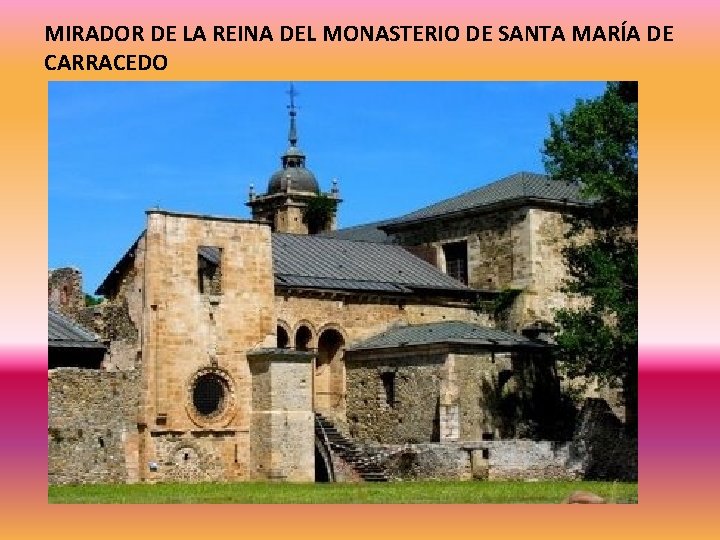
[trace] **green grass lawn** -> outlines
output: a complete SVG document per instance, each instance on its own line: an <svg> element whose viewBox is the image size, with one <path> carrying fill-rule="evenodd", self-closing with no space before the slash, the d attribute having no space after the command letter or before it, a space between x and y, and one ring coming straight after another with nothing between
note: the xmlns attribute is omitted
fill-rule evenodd
<svg viewBox="0 0 720 540"><path fill-rule="evenodd" d="M49 503L277 503L282 504L299 503L447 503L455 504L476 503L559 503L573 491L578 490L590 491L604 497L608 502L623 503L637 503L637 483L582 482L397 482L381 484L365 483L352 484L344 483L315 484L253 483L218 484L167 484L49 486Z"/></svg>

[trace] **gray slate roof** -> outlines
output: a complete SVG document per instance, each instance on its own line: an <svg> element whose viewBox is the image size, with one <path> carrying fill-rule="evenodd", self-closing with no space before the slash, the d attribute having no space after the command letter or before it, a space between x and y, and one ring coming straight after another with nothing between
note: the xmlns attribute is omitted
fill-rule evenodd
<svg viewBox="0 0 720 540"><path fill-rule="evenodd" d="M521 335L460 321L441 322L392 328L382 333L352 346L347 350L367 350L406 347L434 344L452 344L485 347L504 347L508 348L521 347L544 347Z"/></svg>
<svg viewBox="0 0 720 540"><path fill-rule="evenodd" d="M463 293L473 293L472 289L443 273L435 267L413 255L400 246L367 242L358 242L327 237L274 233L272 237L272 247L276 284L281 286L364 291L377 291L407 293L417 290L452 291Z"/></svg>
<svg viewBox="0 0 720 540"><path fill-rule="evenodd" d="M577 204L587 204L586 200L580 195L580 185L554 180L546 175L527 172L519 172L471 191L449 199L444 200L390 221L387 225L392 229L393 225L429 219L462 212L507 201L530 198L558 202L565 202Z"/></svg>
<svg viewBox="0 0 720 540"><path fill-rule="evenodd" d="M392 239L382 230L379 227L392 223L394 220L385 220L349 227L333 231L325 231L320 234L321 236L348 240L381 243L392 243Z"/></svg>
<svg viewBox="0 0 720 540"><path fill-rule="evenodd" d="M95 335L80 326L65 316L50 309L48 311L48 343L49 347L99 348L105 348L103 344L98 341Z"/></svg>

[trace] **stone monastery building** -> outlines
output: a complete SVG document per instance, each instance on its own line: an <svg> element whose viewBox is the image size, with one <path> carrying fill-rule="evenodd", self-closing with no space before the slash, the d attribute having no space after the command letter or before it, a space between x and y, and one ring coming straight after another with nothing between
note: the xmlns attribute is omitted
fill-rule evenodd
<svg viewBox="0 0 720 540"><path fill-rule="evenodd" d="M105 303L85 308L79 271L64 268L49 273L49 482L233 481L267 479L294 481L339 480L383 480L394 477L501 478L581 476L587 464L572 463L575 410L563 398L561 381L549 356L553 311L569 302L559 288L565 275L561 252L567 217L587 207L576 186L524 171L389 221L336 230L336 217L341 201L336 183L324 194L297 143L296 112L291 93L289 144L264 193L249 193L252 220L149 209L145 229L98 286Z"/></svg>

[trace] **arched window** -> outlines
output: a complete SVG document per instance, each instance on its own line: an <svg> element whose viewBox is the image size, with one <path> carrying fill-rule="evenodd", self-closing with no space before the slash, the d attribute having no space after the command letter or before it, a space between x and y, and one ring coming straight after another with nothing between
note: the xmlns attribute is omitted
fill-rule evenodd
<svg viewBox="0 0 720 540"><path fill-rule="evenodd" d="M295 348L300 351L306 351L309 349L312 338L312 333L310 329L306 326L300 326L296 332L295 343Z"/></svg>
<svg viewBox="0 0 720 540"><path fill-rule="evenodd" d="M277 338L277 348L287 348L289 345L289 337L286 330L282 326L278 325L276 330Z"/></svg>

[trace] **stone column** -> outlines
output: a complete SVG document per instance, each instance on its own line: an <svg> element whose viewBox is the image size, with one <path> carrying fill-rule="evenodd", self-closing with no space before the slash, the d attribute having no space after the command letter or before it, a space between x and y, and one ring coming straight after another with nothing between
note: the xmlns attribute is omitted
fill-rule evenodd
<svg viewBox="0 0 720 540"><path fill-rule="evenodd" d="M251 478L313 483L315 474L314 457L314 418L312 410L312 363L313 353L280 349L258 349L247 353L252 381L252 409L250 427Z"/></svg>
<svg viewBox="0 0 720 540"><path fill-rule="evenodd" d="M459 396L455 366L455 358L453 354L448 354L445 361L444 372L440 381L439 404L439 438L440 442L458 441L460 437L459 426Z"/></svg>

